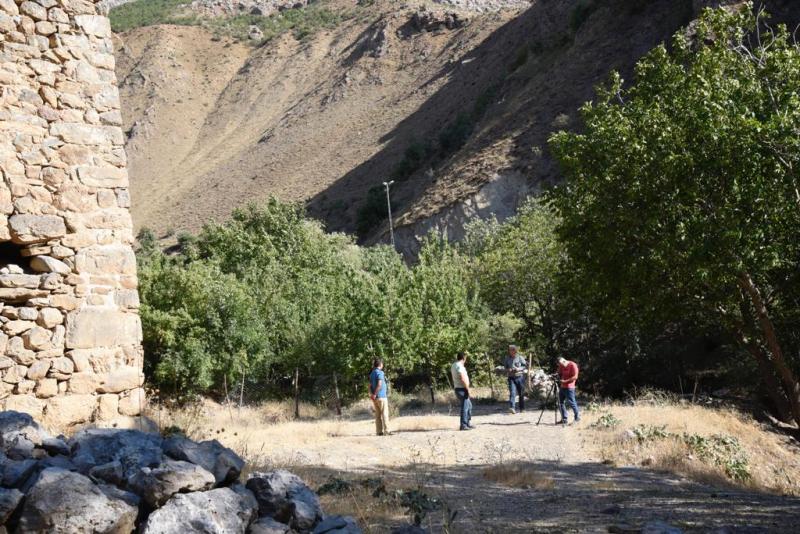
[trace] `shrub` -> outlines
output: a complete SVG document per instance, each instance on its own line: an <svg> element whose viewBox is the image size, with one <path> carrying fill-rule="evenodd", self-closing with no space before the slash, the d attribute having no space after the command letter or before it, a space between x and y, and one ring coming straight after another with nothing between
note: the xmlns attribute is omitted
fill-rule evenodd
<svg viewBox="0 0 800 534"><path fill-rule="evenodd" d="M374 186L368 190L367 195L362 205L358 210L357 215L357 232L359 236L364 236L388 217L386 198L384 191L383 186Z"/></svg>
<svg viewBox="0 0 800 534"><path fill-rule="evenodd" d="M617 427L621 422L621 420L611 413L606 413L601 416L598 420L591 425L592 427L599 428L609 429Z"/></svg>
<svg viewBox="0 0 800 534"><path fill-rule="evenodd" d="M570 27L573 33L577 32L580 28L597 8L596 0L580 0L570 15Z"/></svg>
<svg viewBox="0 0 800 534"><path fill-rule="evenodd" d="M684 434L683 440L690 450L702 460L709 461L724 469L727 476L733 480L742 482L751 479L748 455L736 437L724 435L714 435L710 437L701 436L696 434Z"/></svg>
<svg viewBox="0 0 800 534"><path fill-rule="evenodd" d="M668 438L674 435L666 430L666 425L659 426L651 425L638 425L631 430L639 443L645 443L645 442Z"/></svg>

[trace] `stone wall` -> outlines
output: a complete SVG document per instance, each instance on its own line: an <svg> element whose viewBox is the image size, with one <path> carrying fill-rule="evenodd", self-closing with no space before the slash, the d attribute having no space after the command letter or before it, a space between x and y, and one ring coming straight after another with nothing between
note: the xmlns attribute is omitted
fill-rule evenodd
<svg viewBox="0 0 800 534"><path fill-rule="evenodd" d="M56 426L96 419L139 414L144 397L136 270L129 205L130 201L109 19L98 14L94 3L84 0L0 0L0 377L0 402L5 409L27 412Z"/></svg>

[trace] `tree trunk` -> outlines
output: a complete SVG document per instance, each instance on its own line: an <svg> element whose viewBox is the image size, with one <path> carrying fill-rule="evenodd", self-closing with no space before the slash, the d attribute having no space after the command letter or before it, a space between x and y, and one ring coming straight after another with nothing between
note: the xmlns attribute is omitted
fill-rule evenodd
<svg viewBox="0 0 800 534"><path fill-rule="evenodd" d="M760 291L748 273L742 272L739 276L739 285L749 298L758 319L770 357L769 362L783 386L793 418L800 427L800 384L786 361L775 330L767 308Z"/></svg>

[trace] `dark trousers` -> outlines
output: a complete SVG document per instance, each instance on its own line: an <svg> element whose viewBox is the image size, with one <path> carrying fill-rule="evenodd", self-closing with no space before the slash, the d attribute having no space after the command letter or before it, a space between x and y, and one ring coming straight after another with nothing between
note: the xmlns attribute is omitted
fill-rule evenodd
<svg viewBox="0 0 800 534"><path fill-rule="evenodd" d="M520 376L518 377L508 377L509 397L509 404L511 409L515 409L516 405L516 398L519 394L519 410L523 412L524 408L525 376Z"/></svg>
<svg viewBox="0 0 800 534"><path fill-rule="evenodd" d="M468 396L465 388L456 388L455 393L460 402L460 428L462 429L470 427L472 408L472 403Z"/></svg>
<svg viewBox="0 0 800 534"><path fill-rule="evenodd" d="M580 416L575 393L575 389L561 388L559 391L559 406L562 418L562 421L566 422L568 418L565 404L567 404L571 407L574 414L575 420L579 420Z"/></svg>

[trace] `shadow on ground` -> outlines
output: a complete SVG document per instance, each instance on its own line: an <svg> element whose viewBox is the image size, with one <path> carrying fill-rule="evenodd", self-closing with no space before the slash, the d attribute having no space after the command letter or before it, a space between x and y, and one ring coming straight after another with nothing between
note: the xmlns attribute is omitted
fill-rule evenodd
<svg viewBox="0 0 800 534"><path fill-rule="evenodd" d="M688 532L796 532L800 521L800 499L712 487L664 474L637 468L616 468L593 462L570 464L542 461L515 464L522 470L536 474L535 486L546 489L514 488L486 480L482 474L488 466L471 466L443 469L439 466L420 464L361 473L345 472L310 466L298 469L299 473L318 481L336 477L350 480L367 477L382 477L390 496L395 489L421 487L424 492L440 499L456 516L448 532L524 533L539 532L638 532L647 522L662 521ZM445 532L442 508L429 512L423 524L434 532ZM400 519L391 524L378 522L363 526L377 532L399 525Z"/></svg>

